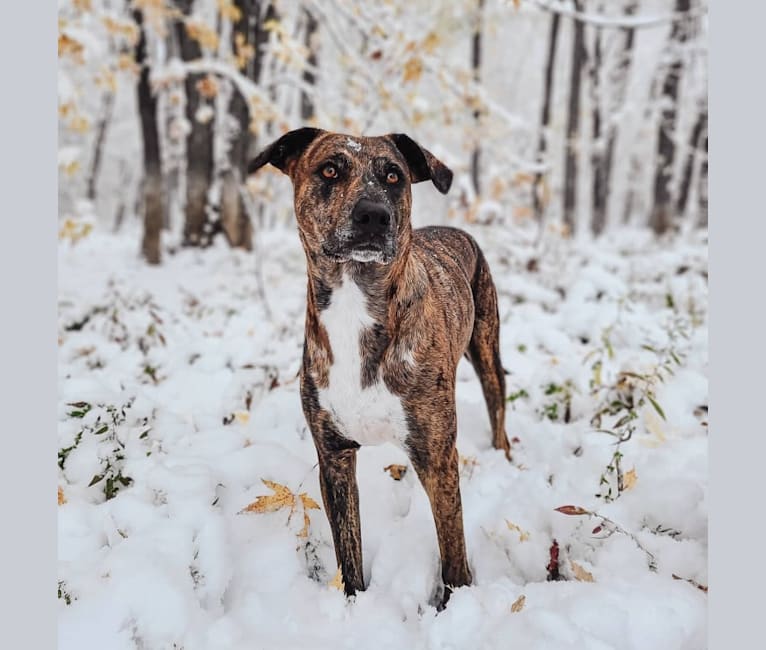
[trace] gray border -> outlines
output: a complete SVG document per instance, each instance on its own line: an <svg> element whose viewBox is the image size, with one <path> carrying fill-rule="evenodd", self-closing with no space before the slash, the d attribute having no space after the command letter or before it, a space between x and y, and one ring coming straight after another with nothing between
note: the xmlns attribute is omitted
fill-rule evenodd
<svg viewBox="0 0 766 650"><path fill-rule="evenodd" d="M766 22L766 4L758 2L732 3L710 1L710 111L712 130L710 141L711 162L710 217L711 348L710 386L713 397L710 423L711 513L710 522L709 639L711 648L753 648L762 645L764 579L766 528L761 497L764 493L763 475L766 468L766 434L760 411L764 404L764 358L763 265L766 230L763 192L766 187L764 111L766 100L762 67L766 52L763 26Z"/></svg>
<svg viewBox="0 0 766 650"><path fill-rule="evenodd" d="M1 389L3 446L0 491L3 506L0 551L2 646L10 648L54 648L56 644L56 466L55 462L56 394L56 354L57 156L56 151L57 125L57 28L55 3L3 2L2 11L3 34L0 43L3 73L2 126L2 212L6 226L2 235L2 330L0 341L4 384Z"/></svg>

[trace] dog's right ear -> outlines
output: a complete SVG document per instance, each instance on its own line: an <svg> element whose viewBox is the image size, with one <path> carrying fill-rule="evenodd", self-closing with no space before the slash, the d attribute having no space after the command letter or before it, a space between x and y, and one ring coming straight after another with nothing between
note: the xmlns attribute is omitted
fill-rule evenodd
<svg viewBox="0 0 766 650"><path fill-rule="evenodd" d="M247 171L249 176L268 163L272 164L284 173L289 174L289 165L297 159L314 139L321 133L321 129L305 127L287 133L269 145L248 164Z"/></svg>

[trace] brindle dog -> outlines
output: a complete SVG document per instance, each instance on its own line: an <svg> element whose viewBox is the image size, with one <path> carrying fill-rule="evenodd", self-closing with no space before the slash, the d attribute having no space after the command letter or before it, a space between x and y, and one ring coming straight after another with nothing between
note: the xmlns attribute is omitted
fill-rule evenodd
<svg viewBox="0 0 766 650"><path fill-rule="evenodd" d="M270 145L249 164L249 174L270 163L292 178L299 235L307 257L308 285L301 387L302 405L318 454L321 491L347 596L364 589L358 494L355 471L358 446L393 441L405 450L431 502L440 550L445 604L453 588L472 583L466 555L459 485L455 396L456 367L465 353L479 376L489 412L494 446L510 458L510 447L505 431L505 377L499 354L499 322L496 292L486 260L474 239L459 229L444 227L411 228L411 183L430 180L442 194L449 190L453 173L428 151L402 133L376 137L353 137L310 128L289 132Z"/></svg>

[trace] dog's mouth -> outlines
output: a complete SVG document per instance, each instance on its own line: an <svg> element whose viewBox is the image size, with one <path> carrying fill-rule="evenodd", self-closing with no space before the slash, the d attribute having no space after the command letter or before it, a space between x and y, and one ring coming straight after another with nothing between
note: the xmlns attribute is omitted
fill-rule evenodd
<svg viewBox="0 0 766 650"><path fill-rule="evenodd" d="M356 243L340 249L325 245L322 248L324 255L334 261L339 263L351 261L362 263L388 263L394 256L394 252L391 247L379 242L371 241Z"/></svg>
<svg viewBox="0 0 766 650"><path fill-rule="evenodd" d="M385 252L382 246L374 243L367 243L355 247L350 251L349 256L351 260L363 263L372 262L376 262L380 263L385 261Z"/></svg>

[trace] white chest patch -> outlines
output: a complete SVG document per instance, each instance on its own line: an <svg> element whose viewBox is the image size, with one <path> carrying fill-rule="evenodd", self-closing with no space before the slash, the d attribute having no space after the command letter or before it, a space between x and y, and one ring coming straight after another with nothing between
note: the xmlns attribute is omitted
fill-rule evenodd
<svg viewBox="0 0 766 650"><path fill-rule="evenodd" d="M329 306L320 313L320 320L327 332L333 356L333 362L329 370L329 387L319 390L319 399L321 406L330 412L343 435L361 445L374 445L390 442L402 446L407 435L406 420L400 398L390 392L381 380L363 389L361 385L361 372L360 333L375 323L366 310L366 298L354 281L345 275L342 284L332 292Z"/></svg>

